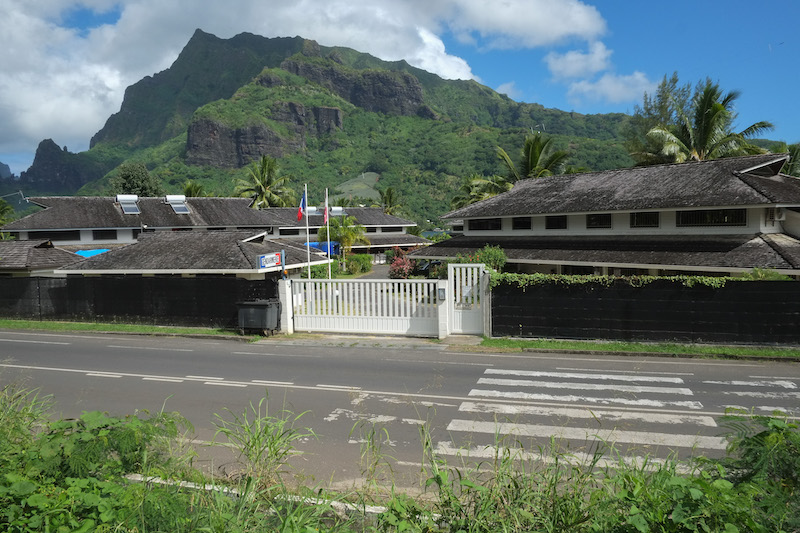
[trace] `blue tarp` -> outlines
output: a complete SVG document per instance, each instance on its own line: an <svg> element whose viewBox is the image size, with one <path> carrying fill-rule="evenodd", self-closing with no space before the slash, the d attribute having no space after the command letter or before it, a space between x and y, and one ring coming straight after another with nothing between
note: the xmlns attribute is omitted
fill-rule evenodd
<svg viewBox="0 0 800 533"><path fill-rule="evenodd" d="M109 251L109 249L92 249L90 250L79 250L75 252L76 254L86 258L101 254L102 253Z"/></svg>

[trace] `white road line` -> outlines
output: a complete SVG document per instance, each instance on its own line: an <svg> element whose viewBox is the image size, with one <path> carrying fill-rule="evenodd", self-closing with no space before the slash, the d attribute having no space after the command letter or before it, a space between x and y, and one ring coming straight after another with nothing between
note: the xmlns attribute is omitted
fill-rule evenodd
<svg viewBox="0 0 800 533"><path fill-rule="evenodd" d="M764 381L761 380L757 381L703 381L702 383L707 384L722 385L739 386L762 387L780 387L788 389L797 389L797 384L791 381L785 380Z"/></svg>
<svg viewBox="0 0 800 533"><path fill-rule="evenodd" d="M787 399L791 398L800 399L800 392L763 392L741 391L723 391L723 394L730 395L756 398L779 399Z"/></svg>
<svg viewBox="0 0 800 533"><path fill-rule="evenodd" d="M491 363L480 363L457 361L421 360L417 360L397 358L387 358L383 361L404 362L414 363L431 364L445 364L449 365L470 366L474 366L491 367L495 365Z"/></svg>
<svg viewBox="0 0 800 533"><path fill-rule="evenodd" d="M640 393L652 393L673 394L693 396L691 389L685 388L657 387L608 384L583 383L579 382L559 382L496 378L480 378L477 383L479 385L493 385L542 388L555 389L568 389L594 391L609 390L621 392Z"/></svg>
<svg viewBox="0 0 800 533"><path fill-rule="evenodd" d="M417 425L424 425L426 421L417 419L404 418L388 415L380 415L365 413L361 413L346 409L340 408L335 408L324 420L329 422L336 421L342 416L350 420L361 420L375 424L381 423L385 424L390 422L399 421L406 424Z"/></svg>
<svg viewBox="0 0 800 533"><path fill-rule="evenodd" d="M355 386L337 385L321 384L317 384L316 388L325 389L340 390L355 391L359 391L363 388Z"/></svg>
<svg viewBox="0 0 800 533"><path fill-rule="evenodd" d="M573 403L582 402L593 404L612 405L612 404L654 407L662 407L673 406L694 409L702 409L702 403L695 401L678 401L643 399L634 400L622 398L609 398L573 395L567 395L561 396L536 393L516 392L509 392L490 390L472 389L469 394L470 397L480 397L524 400L569 402Z"/></svg>
<svg viewBox="0 0 800 533"><path fill-rule="evenodd" d="M4 339L0 338L0 342L26 343L33 344L37 344L60 345L69 345L72 343L67 342L45 341L28 340L18 339Z"/></svg>
<svg viewBox="0 0 800 533"><path fill-rule="evenodd" d="M621 370L615 369L614 373L631 374L649 374L658 375L681 376L691 376L695 375L694 373L678 372L658 372L652 371L630 370ZM584 372L598 372L607 373L609 369L590 369L584 368L562 367L556 367L556 370Z"/></svg>
<svg viewBox="0 0 800 533"><path fill-rule="evenodd" d="M763 379L778 380L789 379L800 380L800 376L796 377L788 376L764 376L755 375L751 376L748 376L749 378L754 379Z"/></svg>
<svg viewBox="0 0 800 533"><path fill-rule="evenodd" d="M675 415L638 411L626 411L599 409L559 408L477 402L463 402L459 407L459 412L484 413L500 414L512 416L521 415L530 415L552 417L562 417L616 421L639 421L663 424L692 424L709 427L717 427L715 420L711 416L693 415Z"/></svg>
<svg viewBox="0 0 800 533"><path fill-rule="evenodd" d="M609 443L621 443L641 445L651 445L690 448L698 447L703 449L726 450L727 442L725 438L693 435L633 431L593 429L570 427L524 424L485 422L453 419L447 427L447 431L455 431L471 433L498 434L528 437L541 437L548 438L552 437L564 439L599 440Z"/></svg>
<svg viewBox="0 0 800 533"><path fill-rule="evenodd" d="M193 349L170 348L158 347L146 347L136 346L114 345L107 345L108 348L125 349L139 350L158 351L181 352L193 352Z"/></svg>
<svg viewBox="0 0 800 533"><path fill-rule="evenodd" d="M649 457L623 456L608 459L601 458L595 462L593 454L587 454L583 452L571 451L556 458L552 455L528 452L521 449L510 449L509 452L514 460L533 461L538 461L548 464L556 461L563 462L579 466L588 466L593 464L599 468L613 467L618 466L622 463L647 470L658 470L666 461L662 459ZM500 450L494 446L477 446L470 448L458 448L448 441L436 443L434 450L436 455L450 456L473 459L494 459L498 457L502 457L506 450ZM678 463L676 470L679 474L691 472L691 468L682 463Z"/></svg>
<svg viewBox="0 0 800 533"><path fill-rule="evenodd" d="M636 376L617 374L599 374L560 372L531 371L519 370L495 369L488 369L483 373L495 375L507 375L525 377L549 377L571 379L583 379L604 380L634 382L655 382L681 384L685 382L682 378L672 377Z"/></svg>
<svg viewBox="0 0 800 533"><path fill-rule="evenodd" d="M244 388L248 386L246 384L238 383L232 383L217 381L207 381L202 384L209 385L232 387Z"/></svg>
<svg viewBox="0 0 800 533"><path fill-rule="evenodd" d="M118 374L114 374L97 372L93 372L89 373L85 373L86 376L95 377L118 378L121 378L122 376Z"/></svg>
<svg viewBox="0 0 800 533"><path fill-rule="evenodd" d="M174 378L166 378L150 377L146 377L141 379L144 381L151 381L164 382L179 383L183 383L184 381L185 380Z"/></svg>
<svg viewBox="0 0 800 533"><path fill-rule="evenodd" d="M201 376L197 375L186 375L186 378L190 379L207 381L218 380L224 380L224 378L220 377Z"/></svg>
<svg viewBox="0 0 800 533"><path fill-rule="evenodd" d="M324 357L320 355L300 354L284 354L261 352L232 352L232 354L237 355L254 355L276 357L281 357L304 358L320 358Z"/></svg>
<svg viewBox="0 0 800 533"><path fill-rule="evenodd" d="M251 380L252 384L263 385L289 386L294 385L294 382L273 381L265 380Z"/></svg>

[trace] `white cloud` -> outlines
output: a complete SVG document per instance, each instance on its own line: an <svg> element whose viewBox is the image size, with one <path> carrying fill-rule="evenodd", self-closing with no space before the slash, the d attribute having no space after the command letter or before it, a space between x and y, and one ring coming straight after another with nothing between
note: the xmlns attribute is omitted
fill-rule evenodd
<svg viewBox="0 0 800 533"><path fill-rule="evenodd" d="M639 100L645 92L652 93L657 86L657 82L648 79L644 73L637 71L630 75L622 76L610 73L605 74L596 81L581 80L571 84L568 93L569 98L575 103L583 103L587 101L613 103L633 102Z"/></svg>
<svg viewBox="0 0 800 533"><path fill-rule="evenodd" d="M545 59L549 69L556 79L575 78L582 78L587 77L608 69L610 65L611 50L607 49L603 43L598 41L590 44L588 53L576 50L574 50L561 54L554 52L548 53Z"/></svg>
<svg viewBox="0 0 800 533"><path fill-rule="evenodd" d="M14 153L33 152L41 139L50 138L73 151L87 150L90 137L100 129L109 116L119 110L126 87L145 77L169 67L197 28L226 39L243 32L271 37L300 35L326 46L347 46L387 60L406 59L411 64L450 79L478 79L465 59L447 52L442 37L447 31L478 44L481 49L527 48L579 40L594 41L606 32L606 24L597 9L579 0L309 0L232 0L226 3L215 0L49 0L0 0L0 34L4 35L0 71L0 161ZM90 28L64 27L64 21L78 9L92 9L101 14L120 10L117 22Z"/></svg>
<svg viewBox="0 0 800 533"><path fill-rule="evenodd" d="M507 95L510 98L514 100L519 100L522 96L522 92L516 86L515 82L511 82L503 83L495 89L496 92Z"/></svg>
<svg viewBox="0 0 800 533"><path fill-rule="evenodd" d="M464 42L476 42L476 34L486 41L489 48L529 48L555 44L571 39L594 40L606 32L606 23L596 8L577 0L450 0L450 17L445 21L452 31Z"/></svg>

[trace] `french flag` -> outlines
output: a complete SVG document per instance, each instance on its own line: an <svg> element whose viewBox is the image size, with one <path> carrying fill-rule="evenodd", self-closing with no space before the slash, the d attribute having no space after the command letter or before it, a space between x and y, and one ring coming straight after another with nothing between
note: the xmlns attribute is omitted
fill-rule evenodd
<svg viewBox="0 0 800 533"><path fill-rule="evenodd" d="M301 201L297 214L297 221L301 221L305 215L306 211L307 202L306 201L306 195L304 191Z"/></svg>

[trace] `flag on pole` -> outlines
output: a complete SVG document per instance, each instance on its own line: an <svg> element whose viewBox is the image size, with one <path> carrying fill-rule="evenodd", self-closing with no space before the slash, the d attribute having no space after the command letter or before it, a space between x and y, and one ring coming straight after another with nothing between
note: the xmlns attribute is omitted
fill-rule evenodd
<svg viewBox="0 0 800 533"><path fill-rule="evenodd" d="M306 199L306 193L304 192L298 209L297 216L297 221L301 221L305 215L306 211L307 202Z"/></svg>
<svg viewBox="0 0 800 533"><path fill-rule="evenodd" d="M329 215L328 210L329 210L328 203L328 191L326 187L325 203L323 217L323 224L327 224Z"/></svg>

